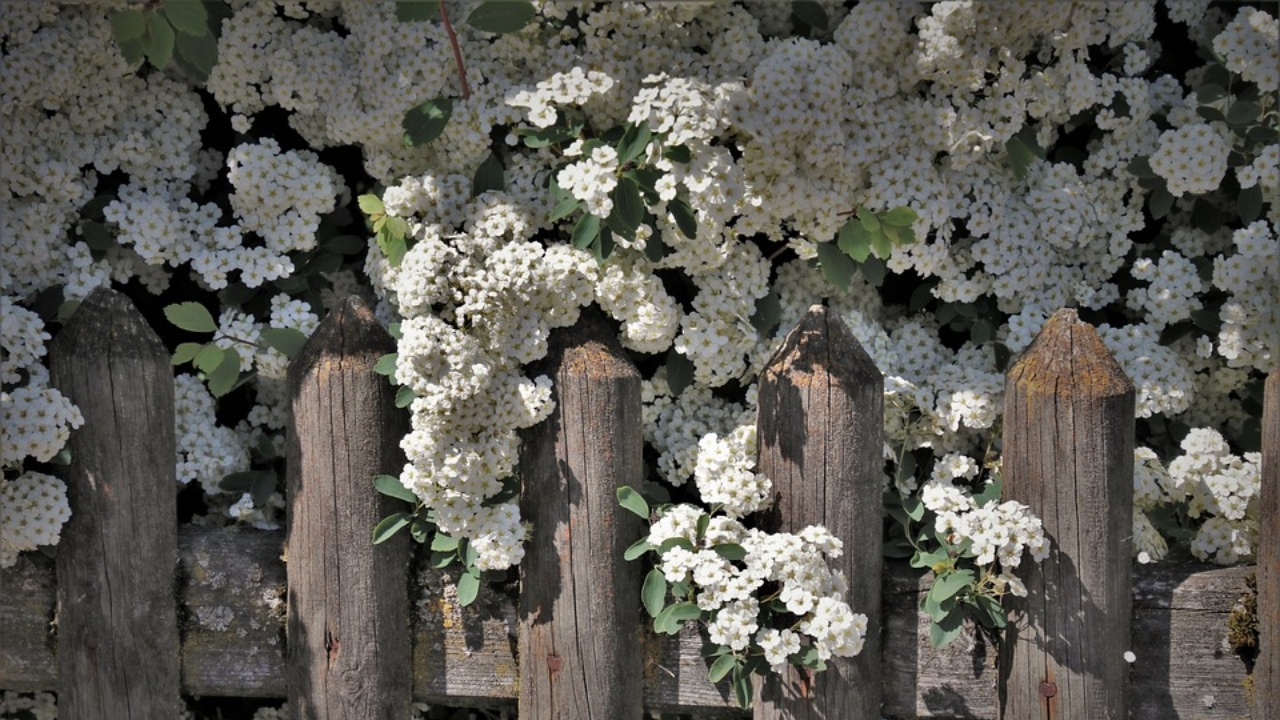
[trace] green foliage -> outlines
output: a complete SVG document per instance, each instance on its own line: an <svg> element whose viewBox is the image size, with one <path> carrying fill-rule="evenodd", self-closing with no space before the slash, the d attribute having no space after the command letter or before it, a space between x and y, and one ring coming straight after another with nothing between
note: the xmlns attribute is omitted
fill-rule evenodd
<svg viewBox="0 0 1280 720"><path fill-rule="evenodd" d="M401 121L404 132L404 145L411 147L417 147L429 144L442 134L451 117L453 102L450 98L439 98L426 101L410 109Z"/></svg>
<svg viewBox="0 0 1280 720"><path fill-rule="evenodd" d="M375 194L364 194L357 199L361 210L367 217L379 248L387 258L392 267L398 267L409 249L408 224L405 219L387 214L380 198Z"/></svg>
<svg viewBox="0 0 1280 720"><path fill-rule="evenodd" d="M192 332L213 332L217 331L217 326L210 312L203 306L196 302L183 302L166 307L164 313L167 319L178 328Z"/></svg>
<svg viewBox="0 0 1280 720"><path fill-rule="evenodd" d="M914 243L915 237L912 228L918 217L914 210L907 207L896 207L881 214L860 207L838 230L834 243L821 243L816 246L818 265L828 283L844 291L850 288L854 273L860 269L867 280L876 287L882 283L886 268L883 261L888 259L894 248Z"/></svg>
<svg viewBox="0 0 1280 720"><path fill-rule="evenodd" d="M202 0L167 0L163 3L149 4L142 8L126 8L110 15L112 34L124 58L132 64L146 59L156 70L167 70L176 56L178 66L196 82L201 83L207 80L217 60L217 34L223 9L219 4Z"/></svg>
<svg viewBox="0 0 1280 720"><path fill-rule="evenodd" d="M469 26L478 30L499 34L516 32L524 28L537 15L534 6L526 0L487 0L479 5L471 12L466 21Z"/></svg>

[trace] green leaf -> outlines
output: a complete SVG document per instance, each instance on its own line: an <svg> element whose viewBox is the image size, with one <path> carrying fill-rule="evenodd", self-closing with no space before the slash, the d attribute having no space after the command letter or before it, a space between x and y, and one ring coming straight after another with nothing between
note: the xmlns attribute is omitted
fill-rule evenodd
<svg viewBox="0 0 1280 720"><path fill-rule="evenodd" d="M660 634L677 634L683 623L701 617L701 611L694 602L679 602L666 606L654 620L654 631Z"/></svg>
<svg viewBox="0 0 1280 720"><path fill-rule="evenodd" d="M410 513L400 512L386 517L376 525L372 533L372 543L376 545L385 541L408 525L412 516Z"/></svg>
<svg viewBox="0 0 1280 720"><path fill-rule="evenodd" d="M626 229L622 234L633 237L635 231L644 219L646 207L640 195L639 187L634 178L626 175L619 178L613 193L614 210L611 216L616 216Z"/></svg>
<svg viewBox="0 0 1280 720"><path fill-rule="evenodd" d="M908 518L918 523L923 517L926 509L922 501L917 497L912 497L903 501L904 510ZM914 467L914 458L910 455L905 456L903 465L904 469L908 464L905 459L910 458ZM906 474L911 474L911 472L907 472ZM945 551L943 554L945 559Z"/></svg>
<svg viewBox="0 0 1280 720"><path fill-rule="evenodd" d="M904 228L911 228L918 218L917 213L911 208L904 206L899 206L881 214L879 217L882 225L886 225Z"/></svg>
<svg viewBox="0 0 1280 720"><path fill-rule="evenodd" d="M404 235L395 233L385 226L378 233L376 241L392 267L398 267L407 253L408 248Z"/></svg>
<svg viewBox="0 0 1280 720"><path fill-rule="evenodd" d="M683 164L687 164L691 162L692 158L691 150L688 146L681 144L666 147L662 153L663 157L674 162Z"/></svg>
<svg viewBox="0 0 1280 720"><path fill-rule="evenodd" d="M657 550L659 555L665 554L666 552L675 547L681 547L687 550L693 551L695 549L691 541L682 536L678 537L669 538L661 543Z"/></svg>
<svg viewBox="0 0 1280 720"><path fill-rule="evenodd" d="M621 506L636 515L647 521L650 516L650 509L648 503L639 492L629 486L620 486L616 491L616 496L618 501Z"/></svg>
<svg viewBox="0 0 1280 720"><path fill-rule="evenodd" d="M860 222L864 229L869 233L874 233L880 229L880 222L876 214L864 208L859 208L856 213L856 217Z"/></svg>
<svg viewBox="0 0 1280 720"><path fill-rule="evenodd" d="M779 296L775 291L771 291L766 295L758 299L755 304L755 312L749 320L759 333L766 335L773 331L779 324L782 312Z"/></svg>
<svg viewBox="0 0 1280 720"><path fill-rule="evenodd" d="M382 201L378 195L370 193L358 197L357 201L361 211L368 215L385 214L385 207Z"/></svg>
<svg viewBox="0 0 1280 720"><path fill-rule="evenodd" d="M412 538L417 544L424 544L432 527L425 519L420 516L415 514L411 521L409 530Z"/></svg>
<svg viewBox="0 0 1280 720"><path fill-rule="evenodd" d="M536 149L562 143L577 138L581 130L581 124L569 126L557 124L546 128L536 128L522 127L515 130L516 134L523 138L524 145L532 149Z"/></svg>
<svg viewBox="0 0 1280 720"><path fill-rule="evenodd" d="M647 122L642 122L637 125L628 125L617 147L618 161L620 165L626 164L637 158L644 153L652 137L650 129Z"/></svg>
<svg viewBox="0 0 1280 720"><path fill-rule="evenodd" d="M395 406L398 408L404 408L409 406L416 397L412 389L408 386L401 386L397 391L395 399Z"/></svg>
<svg viewBox="0 0 1280 720"><path fill-rule="evenodd" d="M698 223L694 211L687 201L680 198L675 198L668 203L667 208L673 217L680 231L689 239L696 239Z"/></svg>
<svg viewBox="0 0 1280 720"><path fill-rule="evenodd" d="M168 20L158 13L152 13L150 17L149 31L143 42L144 53L153 66L159 69L163 69L167 67L172 57L175 41L174 31Z"/></svg>
<svg viewBox="0 0 1280 720"><path fill-rule="evenodd" d="M575 248L584 249L590 246L600 234L600 218L589 213L584 213L575 225L571 238L571 243Z"/></svg>
<svg viewBox="0 0 1280 720"><path fill-rule="evenodd" d="M738 665L740 661L738 657L730 652L719 656L711 665L708 672L708 679L713 683L718 683L723 679Z"/></svg>
<svg viewBox="0 0 1280 720"><path fill-rule="evenodd" d="M373 369L375 373L386 376L394 376L398 358L398 353L388 353L380 357L375 364Z"/></svg>
<svg viewBox="0 0 1280 720"><path fill-rule="evenodd" d="M1139 178L1153 178L1158 177L1151 165L1147 156L1137 156L1127 164L1126 170L1131 174Z"/></svg>
<svg viewBox="0 0 1280 720"><path fill-rule="evenodd" d="M207 80L217 62L217 40L210 32L197 36L183 34L178 36L176 43L176 47L179 58L187 63L202 82Z"/></svg>
<svg viewBox="0 0 1280 720"><path fill-rule="evenodd" d="M641 557L648 552L655 549L648 541L647 538L642 538L634 543L625 550L623 556L625 561L631 561Z"/></svg>
<svg viewBox="0 0 1280 720"><path fill-rule="evenodd" d="M1222 221L1219 211L1211 202L1203 198L1197 198L1193 206L1192 215L1192 221L1194 226L1204 232L1212 234L1221 227Z"/></svg>
<svg viewBox="0 0 1280 720"><path fill-rule="evenodd" d="M472 197L476 197L487 191L505 191L504 166L496 154L491 152L478 168L473 179Z"/></svg>
<svg viewBox="0 0 1280 720"><path fill-rule="evenodd" d="M887 266L885 262L875 257L869 257L859 266L865 279L874 287L880 287L883 283L887 273Z"/></svg>
<svg viewBox="0 0 1280 720"><path fill-rule="evenodd" d="M427 101L409 110L402 120L405 144L409 146L420 146L428 144L440 136L449 122L452 110L452 100L448 98L440 98Z"/></svg>
<svg viewBox="0 0 1280 720"><path fill-rule="evenodd" d="M747 553L744 547L735 543L724 543L716 545L712 548L717 554L729 561L744 561Z"/></svg>
<svg viewBox="0 0 1280 720"><path fill-rule="evenodd" d="M381 494L408 502L416 505L418 499L409 488L405 487L398 477L387 474L380 474L374 477L374 488Z"/></svg>
<svg viewBox="0 0 1280 720"><path fill-rule="evenodd" d="M962 570L954 570L943 573L937 577L930 592L930 596L940 603L945 600L953 598L962 591L970 587L974 581L975 577L972 570L966 569Z"/></svg>
<svg viewBox="0 0 1280 720"><path fill-rule="evenodd" d="M460 545L459 539L453 537L443 533L436 533L431 543L430 550L437 552L456 552Z"/></svg>
<svg viewBox="0 0 1280 720"><path fill-rule="evenodd" d="M533 4L524 0L487 0L474 9L466 20L467 24L476 29L487 32L502 34L516 32L526 26L535 16L536 12Z"/></svg>
<svg viewBox="0 0 1280 720"><path fill-rule="evenodd" d="M397 0L395 4L396 19L401 22L411 22L434 21L438 16L438 3L434 0Z"/></svg>
<svg viewBox="0 0 1280 720"><path fill-rule="evenodd" d="M1251 187L1242 189L1237 199L1237 210L1242 221L1249 224L1261 216L1263 197L1262 188L1258 183Z"/></svg>
<svg viewBox="0 0 1280 720"><path fill-rule="evenodd" d="M821 33L827 31L830 23L828 15L820 3L814 0L795 0L792 4L792 16L813 30Z"/></svg>
<svg viewBox="0 0 1280 720"><path fill-rule="evenodd" d="M1152 191L1148 198L1148 205L1150 213L1154 219L1161 219L1168 215L1174 203L1174 197L1163 185Z"/></svg>
<svg viewBox="0 0 1280 720"><path fill-rule="evenodd" d="M744 671L742 666L736 666L733 671L731 684L732 683L735 699L741 708L748 708L752 706L753 687L751 679L751 674Z"/></svg>
<svg viewBox="0 0 1280 720"><path fill-rule="evenodd" d="M146 19L142 11L135 9L127 9L111 14L110 21L113 36L118 44L141 39L146 29Z"/></svg>
<svg viewBox="0 0 1280 720"><path fill-rule="evenodd" d="M976 507L981 508L993 501L998 501L1001 496L1001 482L993 480L985 484L980 492L976 493L972 496L972 501Z"/></svg>
<svg viewBox="0 0 1280 720"><path fill-rule="evenodd" d="M290 359L294 358L300 351L309 337L300 331L293 328L279 328L269 327L263 329L260 334L267 345L275 349Z"/></svg>
<svg viewBox="0 0 1280 720"><path fill-rule="evenodd" d="M322 243L321 247L330 252L345 255L352 255L363 254L367 249L367 242L364 238L353 235L340 235L328 239Z"/></svg>
<svg viewBox="0 0 1280 720"><path fill-rule="evenodd" d="M872 251L877 258L886 259L892 254L892 250L895 244L900 244L894 239L900 235L902 229L889 226L883 226L878 230L870 233L871 237Z"/></svg>
<svg viewBox="0 0 1280 720"><path fill-rule="evenodd" d="M144 38L140 37L135 39L125 41L118 43L121 54L128 64L132 65L141 62L145 56L144 47Z"/></svg>
<svg viewBox="0 0 1280 720"><path fill-rule="evenodd" d="M917 551L909 563L912 567L919 568L931 568L936 565L949 560L949 556L945 548L940 548L929 552Z"/></svg>
<svg viewBox="0 0 1280 720"><path fill-rule="evenodd" d="M1015 136L1006 141L1006 151L1016 179L1020 181L1026 178L1030 168L1037 159L1035 155L1022 138Z"/></svg>
<svg viewBox="0 0 1280 720"><path fill-rule="evenodd" d="M162 7L162 12L175 30L189 36L203 36L210 35L207 12L201 0L165 0Z"/></svg>
<svg viewBox="0 0 1280 720"><path fill-rule="evenodd" d="M980 318L974 321L970 329L970 338L971 342L977 345L982 345L994 339L996 330L995 326L988 320L984 318Z"/></svg>
<svg viewBox="0 0 1280 720"><path fill-rule="evenodd" d="M209 311L202 304L195 302L184 302L167 306L164 310L165 317L178 328L192 332L213 332L217 331L217 325Z"/></svg>
<svg viewBox="0 0 1280 720"><path fill-rule="evenodd" d="M480 577L470 572L466 572L460 577L457 584L457 594L459 605L465 607L473 603L478 597L480 586Z"/></svg>
<svg viewBox="0 0 1280 720"><path fill-rule="evenodd" d="M551 211L549 218L550 222L555 222L567 217L577 210L581 206L581 201L575 197L569 196L559 201Z"/></svg>
<svg viewBox="0 0 1280 720"><path fill-rule="evenodd" d="M953 641L960 635L963 629L963 615L957 611L950 614L941 621L936 621L931 624L930 631L930 637L931 645L935 648L941 648Z"/></svg>
<svg viewBox="0 0 1280 720"><path fill-rule="evenodd" d="M666 365L668 385L673 395L678 396L693 382L695 369L693 363L685 356L673 348L667 353Z"/></svg>
<svg viewBox="0 0 1280 720"><path fill-rule="evenodd" d="M656 618L664 608L667 590L667 584L664 574L657 568L653 568L647 575L643 583L641 594L643 605L651 618Z"/></svg>
<svg viewBox="0 0 1280 720"><path fill-rule="evenodd" d="M271 495L275 492L278 484L278 479L274 471L261 471L256 473L257 477L255 477L251 486L250 494L255 507L262 508L267 506L270 500Z"/></svg>
<svg viewBox="0 0 1280 720"><path fill-rule="evenodd" d="M179 365L190 362L196 357L205 346L205 344L199 343L186 342L178 345L173 355L172 360L173 365Z"/></svg>
<svg viewBox="0 0 1280 720"><path fill-rule="evenodd" d="M856 264L835 246L829 243L817 244L817 253L823 275L830 284L844 291L849 291L851 279L857 268Z"/></svg>
<svg viewBox="0 0 1280 720"><path fill-rule="evenodd" d="M212 373L216 368L220 366L224 359L224 350L213 343L206 343L195 356L192 361L193 366L201 372L208 374Z"/></svg>
<svg viewBox="0 0 1280 720"><path fill-rule="evenodd" d="M1227 92L1225 88L1219 85L1211 83L1206 83L1197 88L1196 95L1198 102L1202 104L1206 104L1214 102L1227 96Z"/></svg>
<svg viewBox="0 0 1280 720"><path fill-rule="evenodd" d="M232 348L225 348L222 360L212 372L208 374L208 389L215 398L223 396L233 389L238 379L241 365L239 352Z"/></svg>
<svg viewBox="0 0 1280 720"><path fill-rule="evenodd" d="M980 612L988 620L982 624L989 627L993 627L998 629L1006 626L1007 622L1007 615L1000 602L993 597L988 595L978 595L976 598L976 605Z"/></svg>
<svg viewBox="0 0 1280 720"><path fill-rule="evenodd" d="M1240 100L1231 104L1226 111L1226 118L1227 122L1233 125L1247 125L1256 123L1261 113L1261 107L1258 103L1250 101Z"/></svg>
<svg viewBox="0 0 1280 720"><path fill-rule="evenodd" d="M846 221L837 234L837 246L851 258L855 261L860 263L865 261L871 252L871 235L857 218L851 217Z"/></svg>

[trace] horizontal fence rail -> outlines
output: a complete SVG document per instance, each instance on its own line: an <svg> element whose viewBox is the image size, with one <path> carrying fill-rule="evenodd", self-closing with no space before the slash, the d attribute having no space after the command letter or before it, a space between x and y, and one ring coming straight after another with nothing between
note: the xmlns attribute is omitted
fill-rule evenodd
<svg viewBox="0 0 1280 720"><path fill-rule="evenodd" d="M362 304L351 301L325 319L292 368L288 532L181 527L155 521L174 500L172 437L163 428L110 422L112 409L153 401L152 420L173 400L163 360L150 329L120 294L98 290L51 346L51 365L89 421L73 439L75 464L65 473L74 514L65 539L100 537L91 559L21 555L15 568L0 572L0 689L57 691L79 707L130 707L128 693L145 693L167 704L179 695L289 698L299 717L400 717L409 699L476 707L517 706L522 717L638 716L638 709L744 718L727 684L709 683L698 629L657 637L638 610L639 563L623 563L620 550L642 530L615 505L613 488L640 481L638 375L593 313L555 335L543 371L555 376L556 412L523 435L521 470L527 512L536 526L520 573L525 589L517 600L486 587L466 609L457 603L456 574L435 569L402 542L370 547L368 529L387 509L371 488L374 473L395 472L405 417L370 365L391 343ZM1277 717L1277 458L1280 384L1274 372L1267 382L1259 567L1132 566L1127 538L1132 488L1132 389L1090 327L1069 311L1058 312L1010 371L1006 396L1006 497L1024 501L1042 518L1054 552L1043 566L1023 563L1030 597L1010 606L1012 631L999 649L971 629L945 649L930 647L930 619L918 609L932 582L922 571L880 560L881 373L835 315L815 306L790 336L761 378L760 467L775 477L773 527L784 530L822 521L844 538L854 609L872 615L864 653L817 680L818 692L791 698L787 678L765 684L754 717L1034 718L1102 717L1235 719L1251 714L1245 666L1228 641L1228 628L1249 625L1243 610L1256 572L1260 653L1253 681L1253 718ZM134 507L155 508L151 532L122 536ZM131 386L126 376L93 380L86 365L147 378L143 393L111 392ZM105 328L103 347L80 353L79 328ZM105 581L111 589L106 601L83 603Z"/></svg>

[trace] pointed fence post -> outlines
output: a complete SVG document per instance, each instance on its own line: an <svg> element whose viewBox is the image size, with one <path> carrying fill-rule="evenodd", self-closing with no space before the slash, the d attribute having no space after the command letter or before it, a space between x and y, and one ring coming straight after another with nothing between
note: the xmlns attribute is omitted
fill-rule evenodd
<svg viewBox="0 0 1280 720"><path fill-rule="evenodd" d="M586 718L641 719L643 702L642 651L639 642L639 568L622 557L626 547L643 533L641 521L618 505L616 490L621 485L637 486L644 476L642 452L640 376L599 314L586 310L575 327L553 331L541 370L553 379L556 408L548 419L523 432L520 468L522 483L522 517L533 523L525 557L520 565L519 630L519 717L534 720Z"/></svg>
<svg viewBox="0 0 1280 720"><path fill-rule="evenodd" d="M1017 572L1028 588L1028 597L1008 601L1009 624L1000 659L1002 717L1008 720L1122 720L1128 717L1128 665L1123 655L1130 647L1134 425L1135 389L1091 325L1080 321L1074 309L1056 312L1007 373L1004 419L1003 498L1023 502L1041 519L1052 550L1044 563L1023 562Z"/></svg>
<svg viewBox="0 0 1280 720"><path fill-rule="evenodd" d="M287 546L288 640L288 696L294 717L305 719L359 718L401 720L410 714L412 680L408 588L408 532L402 532L376 547L371 543L371 530L384 515L408 508L406 504L377 494L372 483L377 473L398 474L404 464L398 441L407 431L407 414L395 407L394 388L373 369L378 358L396 348L365 302L353 296L324 320L289 367L292 418L288 462L289 524Z"/></svg>
<svg viewBox="0 0 1280 720"><path fill-rule="evenodd" d="M758 470L772 479L775 498L770 516L775 530L797 533L807 525L822 524L844 543L844 554L835 562L849 580L851 609L868 616L868 629L862 653L852 658L832 658L827 669L811 680L790 667L784 677L765 680L755 703L755 720L830 718L849 720L879 719L882 693L880 652L883 508L883 375L839 317L822 306L814 306L787 338L759 380Z"/></svg>
<svg viewBox="0 0 1280 720"><path fill-rule="evenodd" d="M1280 720L1280 370L1273 370L1266 380L1262 429L1262 468L1257 568L1257 605L1259 636L1259 652L1254 669L1254 720Z"/></svg>
<svg viewBox="0 0 1280 720"><path fill-rule="evenodd" d="M85 300L50 346L51 383L79 407L86 424L72 433L68 446L72 459L64 474L72 516L63 530L57 553L58 603L58 702L60 716L91 720L141 719L179 716L179 646L175 594L177 507L174 379L168 351L127 297L113 290L98 289Z"/></svg>

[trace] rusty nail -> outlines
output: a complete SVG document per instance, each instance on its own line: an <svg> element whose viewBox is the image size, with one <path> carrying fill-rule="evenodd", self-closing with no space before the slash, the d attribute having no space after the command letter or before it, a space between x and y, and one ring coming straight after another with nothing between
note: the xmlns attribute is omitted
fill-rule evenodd
<svg viewBox="0 0 1280 720"><path fill-rule="evenodd" d="M1055 683L1047 681L1040 683L1039 690L1042 697L1049 698L1056 696L1057 692L1057 687Z"/></svg>

